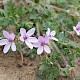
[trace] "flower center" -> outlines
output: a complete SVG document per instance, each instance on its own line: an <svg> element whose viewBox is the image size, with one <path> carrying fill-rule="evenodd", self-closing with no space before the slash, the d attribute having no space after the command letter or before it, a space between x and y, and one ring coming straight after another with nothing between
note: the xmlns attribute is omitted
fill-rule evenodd
<svg viewBox="0 0 80 80"><path fill-rule="evenodd" d="M15 40L10 39L7 41L12 42Z"/></svg>
<svg viewBox="0 0 80 80"><path fill-rule="evenodd" d="M26 36L22 38L24 38L25 41L28 37Z"/></svg>
<svg viewBox="0 0 80 80"><path fill-rule="evenodd" d="M44 46L45 44L46 43L41 43L41 46Z"/></svg>
<svg viewBox="0 0 80 80"><path fill-rule="evenodd" d="M50 34L49 37L52 37Z"/></svg>
<svg viewBox="0 0 80 80"><path fill-rule="evenodd" d="M80 27L79 27L77 28L76 29L76 30L80 30Z"/></svg>

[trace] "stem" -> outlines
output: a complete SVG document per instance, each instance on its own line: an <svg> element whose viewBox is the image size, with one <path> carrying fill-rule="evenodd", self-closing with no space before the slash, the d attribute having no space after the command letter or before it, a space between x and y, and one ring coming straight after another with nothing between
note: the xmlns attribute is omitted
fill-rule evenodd
<svg viewBox="0 0 80 80"><path fill-rule="evenodd" d="M23 65L23 53L19 51L21 56L21 65Z"/></svg>
<svg viewBox="0 0 80 80"><path fill-rule="evenodd" d="M56 6L50 4L46 4L46 6L50 7L58 11L64 12L73 17L79 18L80 20L80 15L76 15L71 13L67 10L65 10ZM44 6L44 3L41 3L42 6Z"/></svg>
<svg viewBox="0 0 80 80"><path fill-rule="evenodd" d="M40 58L42 62L42 56L40 54Z"/></svg>
<svg viewBox="0 0 80 80"><path fill-rule="evenodd" d="M22 50L19 51L19 52L21 56L21 65L23 65L23 50L20 44L18 41L18 44L21 50L22 49Z"/></svg>
<svg viewBox="0 0 80 80"><path fill-rule="evenodd" d="M72 14L67 10L65 10L61 8L57 7L53 5L47 5L54 9L60 11L64 12L73 17L79 18L80 20L80 16L73 14Z"/></svg>
<svg viewBox="0 0 80 80"><path fill-rule="evenodd" d="M54 47L58 53L61 53L59 49L55 43L54 44L54 40L53 43L52 43Z"/></svg>
<svg viewBox="0 0 80 80"><path fill-rule="evenodd" d="M66 59L62 53L61 56L63 59L66 65L66 67L70 67L67 61L66 60ZM61 53L59 49L55 43L54 42L52 43L54 47L58 53Z"/></svg>
<svg viewBox="0 0 80 80"><path fill-rule="evenodd" d="M40 36L40 31L38 22L36 23L37 31L37 36Z"/></svg>
<svg viewBox="0 0 80 80"><path fill-rule="evenodd" d="M49 59L47 53L46 55L46 61Z"/></svg>
<svg viewBox="0 0 80 80"><path fill-rule="evenodd" d="M61 68L60 65L56 59L56 63L59 69ZM49 45L51 44L48 44L52 50L54 53L54 50L52 46ZM50 55L50 57L51 57L51 56Z"/></svg>

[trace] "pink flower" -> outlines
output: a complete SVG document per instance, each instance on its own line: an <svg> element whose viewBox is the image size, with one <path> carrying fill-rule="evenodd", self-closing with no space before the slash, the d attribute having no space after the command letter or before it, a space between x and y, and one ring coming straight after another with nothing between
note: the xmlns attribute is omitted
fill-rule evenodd
<svg viewBox="0 0 80 80"><path fill-rule="evenodd" d="M45 36L47 37L39 36L38 39L38 43L36 43L35 42L34 47L38 47L37 52L38 56L39 55L44 52L43 51L43 49L46 53L50 54L51 52L50 48L47 46L47 44L49 41L49 37Z"/></svg>
<svg viewBox="0 0 80 80"><path fill-rule="evenodd" d="M78 23L75 28L75 26L73 27L74 31L78 34L76 35L80 35L80 22L78 22Z"/></svg>
<svg viewBox="0 0 80 80"><path fill-rule="evenodd" d="M14 51L16 51L16 46L14 42L15 35L13 33L9 34L8 32L4 30L3 33L4 37L8 39L4 39L0 40L0 45L5 45L3 51L5 53L7 53L11 46L11 49Z"/></svg>
<svg viewBox="0 0 80 80"><path fill-rule="evenodd" d="M33 37L31 37L34 33L35 32L35 28L30 29L26 34L26 30L23 28L21 28L20 31L21 34L20 39L21 41L26 43L27 46L31 49L33 49L33 44L31 43L35 43L38 42L37 38Z"/></svg>
<svg viewBox="0 0 80 80"><path fill-rule="evenodd" d="M56 33L55 31L51 31L50 33L50 29L49 27L46 33L46 36L50 37L48 38L56 41L58 41L58 39L54 37Z"/></svg>

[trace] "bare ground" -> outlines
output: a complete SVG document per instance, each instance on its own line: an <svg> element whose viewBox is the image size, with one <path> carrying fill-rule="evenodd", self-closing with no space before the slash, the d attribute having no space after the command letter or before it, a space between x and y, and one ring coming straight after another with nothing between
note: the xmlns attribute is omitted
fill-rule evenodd
<svg viewBox="0 0 80 80"><path fill-rule="evenodd" d="M13 54L9 55L8 55L0 53L0 80L35 80L36 77L35 70L38 66L38 60L30 60L30 59L26 57L25 59L24 57L24 64L21 68L21 66L19 66L19 64L21 60L19 56L20 55L16 56L16 54L12 55Z"/></svg>

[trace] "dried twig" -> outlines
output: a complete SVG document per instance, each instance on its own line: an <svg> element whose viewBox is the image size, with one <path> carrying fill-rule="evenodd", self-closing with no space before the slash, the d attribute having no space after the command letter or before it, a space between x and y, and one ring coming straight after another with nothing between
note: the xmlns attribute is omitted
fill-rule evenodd
<svg viewBox="0 0 80 80"><path fill-rule="evenodd" d="M67 10L65 10L56 6L52 5L47 5L54 9L60 11L64 12L73 17L79 18L80 20L80 16L73 14L72 14Z"/></svg>

